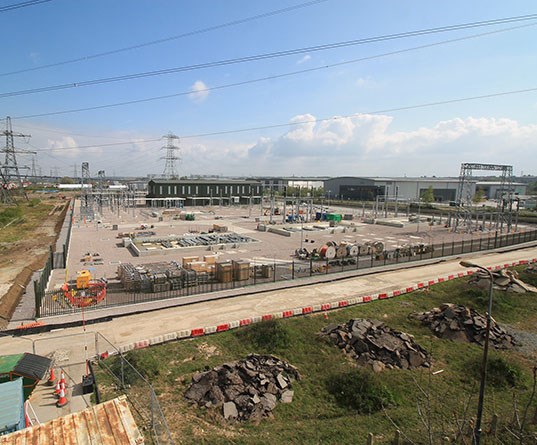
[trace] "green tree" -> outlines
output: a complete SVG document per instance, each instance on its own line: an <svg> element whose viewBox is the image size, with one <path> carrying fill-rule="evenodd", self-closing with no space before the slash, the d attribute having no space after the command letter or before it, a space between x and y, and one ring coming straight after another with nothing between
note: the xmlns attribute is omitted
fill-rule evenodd
<svg viewBox="0 0 537 445"><path fill-rule="evenodd" d="M72 178L65 176L66 177L62 177L59 182L61 183L59 184L73 184L74 182L74 180Z"/></svg>
<svg viewBox="0 0 537 445"><path fill-rule="evenodd" d="M484 201L485 197L485 194L483 190L482 189L478 189L474 195L472 199L473 203L476 204L480 203L480 202Z"/></svg>
<svg viewBox="0 0 537 445"><path fill-rule="evenodd" d="M431 185L429 188L421 193L421 200L426 203L430 203L434 202L434 195L433 188Z"/></svg>

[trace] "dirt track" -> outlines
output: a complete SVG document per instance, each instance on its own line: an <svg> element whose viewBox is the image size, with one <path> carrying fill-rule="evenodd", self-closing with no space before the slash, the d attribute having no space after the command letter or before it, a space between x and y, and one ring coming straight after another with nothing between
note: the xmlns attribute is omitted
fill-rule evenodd
<svg viewBox="0 0 537 445"><path fill-rule="evenodd" d="M41 269L45 264L49 250L49 246L54 244L59 233L68 207L68 201L61 203L62 211L52 211L44 216L40 224L32 233L25 235L22 240L11 243L3 243L2 248L2 265L0 269L0 331L6 327L34 271ZM50 200L50 204L58 206L57 200Z"/></svg>

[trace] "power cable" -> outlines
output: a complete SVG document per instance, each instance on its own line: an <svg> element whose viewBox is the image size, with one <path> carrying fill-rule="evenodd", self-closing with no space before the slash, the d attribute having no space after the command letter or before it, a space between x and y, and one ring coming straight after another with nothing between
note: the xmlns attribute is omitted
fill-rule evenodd
<svg viewBox="0 0 537 445"><path fill-rule="evenodd" d="M29 1L21 2L16 4L12 4L4 6L0 6L0 13L22 8L36 5L52 1L53 0L27 0Z"/></svg>
<svg viewBox="0 0 537 445"><path fill-rule="evenodd" d="M537 20L537 14L520 16L454 25L373 37L313 46L254 55L244 57L171 68L124 75L57 85L0 93L0 98L55 91L122 81L158 76L202 69L218 67L236 64L300 54L327 50L379 42L452 31L524 21Z"/></svg>
<svg viewBox="0 0 537 445"><path fill-rule="evenodd" d="M12 117L12 120L18 120L58 115L80 112L91 111L109 108L136 104L172 98L189 95L198 92L208 92L246 85L271 80L299 75L351 64L375 59L438 46L477 38L505 32L537 25L537 23L531 23L517 26L459 38L441 41L433 43L389 52L350 60L332 64L315 67L253 79L210 87L195 91L191 90L187 91L133 100L80 108L41 113L26 115Z"/></svg>
<svg viewBox="0 0 537 445"><path fill-rule="evenodd" d="M289 122L277 124L271 124L262 126L250 127L240 129L226 130L188 135L181 136L181 139L188 139L238 133L279 128L283 127L303 125L309 123L316 123L334 121L341 119L348 118L362 114L369 114L367 115L380 114L417 109L470 101L533 92L537 92L537 87L507 91L482 95L431 102L406 106L385 109L373 111L369 111L325 118L318 118L305 120L298 122ZM104 144L79 146L75 147L51 148L37 149L41 151L53 151L87 148L97 148L109 146L114 146L148 142L155 142L161 140L161 138L156 139L138 140Z"/></svg>
<svg viewBox="0 0 537 445"><path fill-rule="evenodd" d="M0 77L28 72L85 61L129 51L163 43L213 31L265 18L285 13L304 8L328 1L330 0L315 0L276 10L270 11L260 14L200 29L156 40L94 54L58 62L4 73L0 73ZM43 1L52 1L50 0L40 0Z"/></svg>

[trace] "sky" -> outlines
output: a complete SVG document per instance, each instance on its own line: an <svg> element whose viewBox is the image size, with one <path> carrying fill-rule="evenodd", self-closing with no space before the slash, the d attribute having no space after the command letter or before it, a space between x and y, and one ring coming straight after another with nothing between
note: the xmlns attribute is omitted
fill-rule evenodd
<svg viewBox="0 0 537 445"><path fill-rule="evenodd" d="M537 19L315 50L315 46L537 13L534 0L452 0L448 2L377 0L278 0L266 1L228 0L55 0L11 10L5 8L22 0L0 0L0 34L4 43L0 69L0 132L6 128L5 116L11 116L13 132L32 136L14 138L17 149L37 152L36 159L42 174L73 175L83 162L89 162L91 176L104 169L107 176L143 176L164 173L166 133L178 135L181 160L177 165L178 175L279 176L458 176L461 162L512 164L516 174L537 174ZM177 72L85 85L90 81L190 66ZM232 63L216 63L291 50L293 54ZM19 164L31 166L31 154L18 154ZM456 100L490 95L474 100ZM498 95L528 89L532 91Z"/></svg>

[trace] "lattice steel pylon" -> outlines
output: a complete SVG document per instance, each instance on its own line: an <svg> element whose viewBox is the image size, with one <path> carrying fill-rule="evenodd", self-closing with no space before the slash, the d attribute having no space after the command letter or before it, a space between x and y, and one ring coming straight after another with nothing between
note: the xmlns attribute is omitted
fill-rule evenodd
<svg viewBox="0 0 537 445"><path fill-rule="evenodd" d="M89 162L82 162L81 187L81 199L80 220L93 220L94 215L93 206L93 196L90 192L91 181L89 167Z"/></svg>
<svg viewBox="0 0 537 445"><path fill-rule="evenodd" d="M473 189L471 179L474 170L489 171L501 171L501 179L498 193L496 217L496 229L502 231L505 224L508 234L511 230L512 222L513 192L513 167L510 165L490 164L472 163L462 163L461 168L457 193L457 209L455 219L454 230L458 230L462 226L468 232L472 232L473 197L472 193Z"/></svg>
<svg viewBox="0 0 537 445"><path fill-rule="evenodd" d="M22 169L29 169L29 166L19 166L17 162L16 154L38 154L34 151L24 150L19 150L15 149L14 141L14 137L21 137L28 138L32 136L19 133L13 133L12 128L11 119L8 115L6 118L6 128L1 134L6 137L5 147L0 150L0 153L4 153L4 163L2 166L2 189L10 190L16 187L21 189L25 198L29 200L23 186L23 181L19 171Z"/></svg>
<svg viewBox="0 0 537 445"><path fill-rule="evenodd" d="M176 162L181 160L180 154L180 147L175 145L175 140L179 141L179 137L169 132L165 137L167 138L167 145L161 148L166 150L166 156L161 158L166 160L163 176L166 179L178 179L178 174Z"/></svg>

